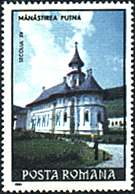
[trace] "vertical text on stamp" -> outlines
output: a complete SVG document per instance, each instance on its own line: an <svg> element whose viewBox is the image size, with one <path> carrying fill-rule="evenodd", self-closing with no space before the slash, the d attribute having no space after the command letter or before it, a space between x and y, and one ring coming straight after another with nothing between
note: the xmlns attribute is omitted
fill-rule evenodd
<svg viewBox="0 0 135 194"><path fill-rule="evenodd" d="M19 56L18 61L19 59L19 63L23 62L24 52L24 43L23 39L24 37L23 32L20 32L19 35L19 48L18 52Z"/></svg>

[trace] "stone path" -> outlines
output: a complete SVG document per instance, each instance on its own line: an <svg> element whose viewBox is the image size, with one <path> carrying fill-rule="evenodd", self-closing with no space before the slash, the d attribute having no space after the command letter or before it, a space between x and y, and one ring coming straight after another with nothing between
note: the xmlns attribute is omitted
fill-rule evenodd
<svg viewBox="0 0 135 194"><path fill-rule="evenodd" d="M114 167L119 168L123 168L124 166L124 145L110 144L99 144L99 149L105 150L106 151L112 155L112 159L110 160L105 161L97 165L96 167L101 167L105 168L107 167L114 168L112 167L116 168ZM87 142L87 144L91 147L93 147L94 143L93 145L93 142Z"/></svg>

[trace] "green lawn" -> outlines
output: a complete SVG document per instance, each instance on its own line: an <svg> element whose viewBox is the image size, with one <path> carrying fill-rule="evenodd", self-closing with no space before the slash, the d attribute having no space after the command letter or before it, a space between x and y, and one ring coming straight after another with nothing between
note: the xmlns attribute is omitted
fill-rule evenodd
<svg viewBox="0 0 135 194"><path fill-rule="evenodd" d="M85 143L75 142L67 142L63 140L58 140L54 139L50 140L48 139L40 138L38 139L16 140L14 140L13 145L13 149L14 161L13 168L14 170L25 169L31 169L35 168L39 169L48 168L68 168L83 167L92 166L96 164L101 162L103 159L103 154L102 150L99 150L99 158L97 162L94 158L95 157L93 148L89 148ZM106 153L106 157L107 159L110 157L108 153Z"/></svg>

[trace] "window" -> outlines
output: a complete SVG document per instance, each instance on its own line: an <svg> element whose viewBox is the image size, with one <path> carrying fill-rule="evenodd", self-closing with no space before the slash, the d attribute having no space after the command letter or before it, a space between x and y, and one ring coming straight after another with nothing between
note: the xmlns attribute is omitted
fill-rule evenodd
<svg viewBox="0 0 135 194"><path fill-rule="evenodd" d="M56 117L56 125L59 126L60 126L60 122L61 112L62 111L57 112Z"/></svg>
<svg viewBox="0 0 135 194"><path fill-rule="evenodd" d="M112 126L114 126L114 122L112 122Z"/></svg>
<svg viewBox="0 0 135 194"><path fill-rule="evenodd" d="M46 124L48 127L49 123L49 114L47 114L47 122Z"/></svg>
<svg viewBox="0 0 135 194"><path fill-rule="evenodd" d="M89 97L89 101L91 102L92 101L92 97Z"/></svg>
<svg viewBox="0 0 135 194"><path fill-rule="evenodd" d="M40 122L41 120L39 115L37 121L37 126L40 126Z"/></svg>
<svg viewBox="0 0 135 194"><path fill-rule="evenodd" d="M123 126L123 124L121 120L119 123L120 126Z"/></svg>
<svg viewBox="0 0 135 194"><path fill-rule="evenodd" d="M46 115L42 116L42 127L44 127L46 123Z"/></svg>
<svg viewBox="0 0 135 194"><path fill-rule="evenodd" d="M87 123L89 120L89 115L88 111L85 111L84 115L84 119Z"/></svg>
<svg viewBox="0 0 135 194"><path fill-rule="evenodd" d="M115 125L119 124L117 123L119 122L115 121Z"/></svg>
<svg viewBox="0 0 135 194"><path fill-rule="evenodd" d="M67 114L68 113L64 112L64 122L67 122Z"/></svg>
<svg viewBox="0 0 135 194"><path fill-rule="evenodd" d="M72 87L75 87L77 83L77 80L74 78L72 81Z"/></svg>
<svg viewBox="0 0 135 194"><path fill-rule="evenodd" d="M87 101L87 99L88 99L86 95L84 96L83 97L83 101Z"/></svg>
<svg viewBox="0 0 135 194"><path fill-rule="evenodd" d="M31 119L32 126L31 129L34 130L35 130L36 122L36 118L34 114Z"/></svg>
<svg viewBox="0 0 135 194"><path fill-rule="evenodd" d="M77 108L77 126L80 126L80 110L81 109Z"/></svg>
<svg viewBox="0 0 135 194"><path fill-rule="evenodd" d="M92 101L95 101L95 97L92 97Z"/></svg>
<svg viewBox="0 0 135 194"><path fill-rule="evenodd" d="M101 122L101 114L102 113L98 112L97 119L98 122Z"/></svg>
<svg viewBox="0 0 135 194"><path fill-rule="evenodd" d="M64 97L63 99L63 103L64 105L66 101Z"/></svg>

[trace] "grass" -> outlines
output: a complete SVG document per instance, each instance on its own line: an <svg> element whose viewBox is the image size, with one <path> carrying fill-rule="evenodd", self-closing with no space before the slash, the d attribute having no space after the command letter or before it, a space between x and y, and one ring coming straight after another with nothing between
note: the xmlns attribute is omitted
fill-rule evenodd
<svg viewBox="0 0 135 194"><path fill-rule="evenodd" d="M108 117L117 117L121 116L119 115L124 116L124 102L122 98L121 99L117 99L105 101L104 103L107 110L107 113Z"/></svg>
<svg viewBox="0 0 135 194"><path fill-rule="evenodd" d="M38 169L53 168L51 169L60 168L71 168L86 167L93 166L103 161L103 151L99 149L99 159L95 160L94 148L89 148L87 144L80 142L67 142L63 140L55 140L57 139L52 140L41 138L37 138L39 139L16 140L14 140L13 145L13 155L14 159L13 170L13 175L14 173L16 177L17 176L17 172L23 169ZM106 153L106 159L110 159L110 154Z"/></svg>
<svg viewBox="0 0 135 194"><path fill-rule="evenodd" d="M100 138L103 140L101 141L105 143L116 144L125 144L126 142L126 131L124 129L118 128L109 128L107 132L102 136Z"/></svg>

